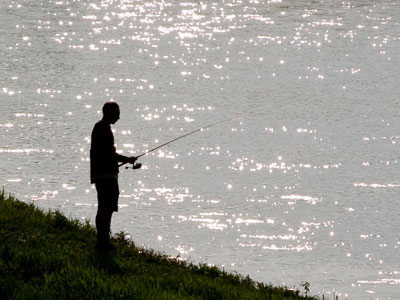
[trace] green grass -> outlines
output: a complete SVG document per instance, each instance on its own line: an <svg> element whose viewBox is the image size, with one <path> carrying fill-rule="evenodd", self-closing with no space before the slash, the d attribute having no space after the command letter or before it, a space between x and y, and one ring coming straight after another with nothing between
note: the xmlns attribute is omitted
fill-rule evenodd
<svg viewBox="0 0 400 300"><path fill-rule="evenodd" d="M159 253L137 247L121 233L114 236L111 242L118 248L114 253L99 253L94 248L96 237L95 229L89 223L83 224L77 220L69 220L59 212L44 212L32 205L27 204L5 195L3 190L0 194L0 294L2 299L155 299L291 299L301 299L299 292L255 282L249 278L214 267L183 262Z"/></svg>

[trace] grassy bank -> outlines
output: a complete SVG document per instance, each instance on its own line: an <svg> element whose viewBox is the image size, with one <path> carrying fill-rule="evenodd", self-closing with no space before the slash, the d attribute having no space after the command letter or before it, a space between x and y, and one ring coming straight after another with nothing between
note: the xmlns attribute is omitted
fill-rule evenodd
<svg viewBox="0 0 400 300"><path fill-rule="evenodd" d="M217 268L203 265L199 266L169 258L165 255L138 248L121 233L114 236L112 242L118 249L111 253L98 253L94 248L96 236L94 228L89 224L83 224L76 220L69 220L59 212L50 212L46 213L35 207L6 196L0 191L0 294L2 299L156 299L302 299L298 292L254 282L250 278L226 272Z"/></svg>

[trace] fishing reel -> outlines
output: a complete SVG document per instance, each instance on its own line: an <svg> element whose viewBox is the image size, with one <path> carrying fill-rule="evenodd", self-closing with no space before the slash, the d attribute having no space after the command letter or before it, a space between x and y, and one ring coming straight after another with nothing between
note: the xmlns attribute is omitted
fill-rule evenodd
<svg viewBox="0 0 400 300"><path fill-rule="evenodd" d="M139 169L143 166L142 165L141 163L136 163L131 166L126 166L125 169Z"/></svg>

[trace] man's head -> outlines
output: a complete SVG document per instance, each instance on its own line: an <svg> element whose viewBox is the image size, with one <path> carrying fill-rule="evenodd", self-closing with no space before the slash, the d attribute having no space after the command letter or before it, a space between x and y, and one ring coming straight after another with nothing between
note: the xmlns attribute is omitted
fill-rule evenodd
<svg viewBox="0 0 400 300"><path fill-rule="evenodd" d="M102 109L103 113L103 120L111 124L114 124L119 120L120 116L120 110L118 104L115 102L109 102L105 103Z"/></svg>

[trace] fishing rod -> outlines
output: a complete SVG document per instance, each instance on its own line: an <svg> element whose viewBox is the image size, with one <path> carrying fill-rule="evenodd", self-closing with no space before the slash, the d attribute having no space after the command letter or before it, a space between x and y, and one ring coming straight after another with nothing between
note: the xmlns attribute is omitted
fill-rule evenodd
<svg viewBox="0 0 400 300"><path fill-rule="evenodd" d="M217 125L222 123L239 119L243 118L241 117L237 117L233 118L227 119L220 121L211 124L197 129L185 134L167 142L160 145L149 150L144 152L135 158L137 159L154 151L158 149L174 142L197 132ZM131 168L136 169L141 167L141 164L136 164ZM120 167L128 163L126 161L125 163L121 163L118 167ZM127 169L130 167L126 167Z"/></svg>

